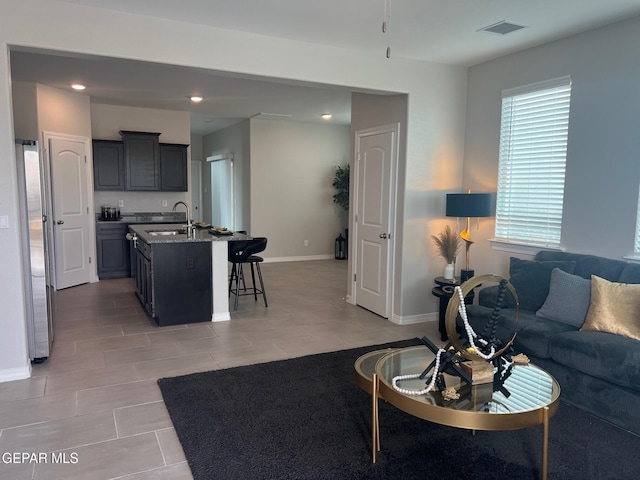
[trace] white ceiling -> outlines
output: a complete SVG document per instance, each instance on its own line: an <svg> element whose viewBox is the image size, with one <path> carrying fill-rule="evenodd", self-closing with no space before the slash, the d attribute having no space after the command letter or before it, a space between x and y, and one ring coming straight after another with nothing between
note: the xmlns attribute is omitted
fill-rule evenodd
<svg viewBox="0 0 640 480"><path fill-rule="evenodd" d="M470 66L510 53L611 23L640 14L640 0L386 0L389 6L388 35L382 34L385 0L180 0L62 0L67 2L160 17L221 28L332 46L384 56L388 45L392 56L466 66ZM350 89L273 82L258 78L234 77L216 72L113 59L51 56L52 52L12 51L12 75L15 80L32 81L66 89L73 80L85 82L93 102L191 111L193 133L205 134L261 112L292 115L291 119L298 121L319 121L319 115L326 111L334 114L333 123L346 124L350 122ZM477 31L503 20L526 27L504 36ZM185 98L190 94L202 94L206 99L201 105L193 105Z"/></svg>

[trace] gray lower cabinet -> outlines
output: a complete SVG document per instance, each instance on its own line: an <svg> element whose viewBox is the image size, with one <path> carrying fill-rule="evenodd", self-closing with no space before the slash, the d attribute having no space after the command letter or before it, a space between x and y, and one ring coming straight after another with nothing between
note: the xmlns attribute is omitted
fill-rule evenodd
<svg viewBox="0 0 640 480"><path fill-rule="evenodd" d="M211 321L212 307L211 260L211 244L207 242L178 242L146 244L138 239L138 249L136 259L136 294L147 312L159 326Z"/></svg>
<svg viewBox="0 0 640 480"><path fill-rule="evenodd" d="M126 238L126 234L128 230L128 225L120 223L97 222L96 227L97 253L97 272L100 279L122 278L130 276L130 243Z"/></svg>

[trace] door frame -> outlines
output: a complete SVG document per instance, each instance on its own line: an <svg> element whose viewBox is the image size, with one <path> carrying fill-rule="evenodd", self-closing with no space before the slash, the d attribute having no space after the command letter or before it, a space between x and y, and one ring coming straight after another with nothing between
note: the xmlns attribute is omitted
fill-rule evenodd
<svg viewBox="0 0 640 480"><path fill-rule="evenodd" d="M52 194L53 188L51 170L51 159L49 149L49 141L53 139L74 141L84 143L86 155L86 172L87 206L90 218L88 225L88 236L89 240L88 251L90 256L89 260L91 265L89 272L90 277L89 279L90 283L98 282L97 267L96 235L94 197L92 143L89 137L59 133L48 131L41 131L42 139L42 159L44 167L47 188L46 197L47 212L50 212L47 221L47 234L51 240L50 265L51 279L54 290L58 290L56 282L55 246L53 227L53 199Z"/></svg>
<svg viewBox="0 0 640 480"><path fill-rule="evenodd" d="M194 187L193 182L194 178L197 178L198 184L197 197L198 213L194 216L193 221L203 221L203 209L202 202L203 204L202 185L202 162L195 160L190 160L190 177L191 187L190 189L192 197L191 202L193 208L193 197Z"/></svg>
<svg viewBox="0 0 640 480"><path fill-rule="evenodd" d="M398 173L400 134L400 122L355 131L354 138L354 154L352 172L352 193L350 197L351 204L350 208L353 213L350 220L350 230L354 234L351 242L349 256L352 260L351 271L351 295L346 299L349 303L357 305L357 283L355 274L358 270L358 225L356 217L358 210L359 186L360 150L360 138L368 136L387 133L394 133L396 140L394 146L395 150L391 158L392 164L390 168L390 181L389 230L391 237L388 242L387 279L386 319L392 319L395 295L395 271L397 226L396 225L398 197Z"/></svg>

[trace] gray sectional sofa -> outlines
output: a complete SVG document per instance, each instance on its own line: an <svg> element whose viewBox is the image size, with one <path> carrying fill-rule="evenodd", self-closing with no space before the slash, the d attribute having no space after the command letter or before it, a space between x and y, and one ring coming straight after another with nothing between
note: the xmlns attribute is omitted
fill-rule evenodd
<svg viewBox="0 0 640 480"><path fill-rule="evenodd" d="M603 312L602 308L617 309L617 305L640 296L640 286L618 284L640 284L640 265L589 255L542 251L531 261L511 258L510 281L516 289L519 299L519 306L517 319L514 299L509 293L499 316L498 338L508 339L514 330L518 332L514 344L514 351L525 353L533 363L545 369L557 379L561 387L561 400L590 412L599 417L640 436L640 340L633 338L640 329L640 317L637 313L627 314ZM467 308L470 321L478 333L491 316L497 296L498 286L490 286L479 291L478 304ZM598 305L591 305L591 292L594 282L615 290L621 287L624 294L612 305L602 301L600 291L596 292ZM599 326L600 316L613 320L615 333L609 333ZM619 320L631 326L631 333L627 330L618 331L615 322ZM585 316L589 322L584 324Z"/></svg>

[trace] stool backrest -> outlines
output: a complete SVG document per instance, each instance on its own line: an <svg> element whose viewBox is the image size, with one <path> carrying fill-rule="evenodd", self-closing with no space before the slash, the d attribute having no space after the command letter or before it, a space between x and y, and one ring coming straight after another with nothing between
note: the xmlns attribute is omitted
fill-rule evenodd
<svg viewBox="0 0 640 480"><path fill-rule="evenodd" d="M228 261L232 263L245 263L249 256L263 251L266 249L267 241L267 237L257 237L250 240L237 240L228 242Z"/></svg>

